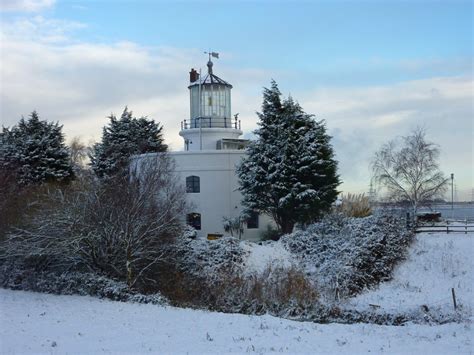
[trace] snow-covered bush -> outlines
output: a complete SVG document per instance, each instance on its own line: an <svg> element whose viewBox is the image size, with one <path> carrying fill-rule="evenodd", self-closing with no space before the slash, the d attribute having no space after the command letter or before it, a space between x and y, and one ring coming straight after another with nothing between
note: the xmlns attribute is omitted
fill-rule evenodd
<svg viewBox="0 0 474 355"><path fill-rule="evenodd" d="M294 267L290 268L276 267L269 265L261 273L224 275L209 285L209 293L208 304L213 309L226 312L236 312L250 314L259 314L268 313L278 316L295 316L295 310L298 310L310 308L318 302L319 294L314 285L301 270Z"/></svg>
<svg viewBox="0 0 474 355"><path fill-rule="evenodd" d="M182 218L186 205L184 188L174 176L172 158L162 154L142 165L139 176L131 181L120 176L105 183L92 180L63 189L53 189L43 197L39 211L28 218L27 226L13 230L0 248L0 258L25 258L44 261L53 266L66 269L83 268L125 281L130 288L142 288L145 284L148 291L153 283L153 278L145 282L155 265L164 258L165 246L173 241L174 237L180 234L183 227Z"/></svg>
<svg viewBox="0 0 474 355"><path fill-rule="evenodd" d="M263 241L267 241L271 240L276 241L280 238L280 232L276 229L274 228L270 225L268 225L266 230L261 232L260 236L260 240Z"/></svg>
<svg viewBox="0 0 474 355"><path fill-rule="evenodd" d="M0 266L0 286L7 288L67 295L75 294L96 296L102 298L106 298L118 301L129 301L141 303L166 304L167 302L161 295L157 294L143 295L130 290L125 281L116 280L90 272L80 272L76 271L72 272L56 271L39 271L26 260L18 260L10 259L7 261L3 261Z"/></svg>
<svg viewBox="0 0 474 355"><path fill-rule="evenodd" d="M196 306L207 307L206 302L209 286L226 275L240 274L244 252L237 239L229 237L221 238L217 240L209 240L196 237L186 229L182 236L176 239L174 243L169 245L166 251L166 258L158 265L156 278L160 280L158 287L161 292L177 305Z"/></svg>
<svg viewBox="0 0 474 355"><path fill-rule="evenodd" d="M167 254L171 257L167 268L163 267L168 273L168 282L164 281L165 275L160 276L161 283L160 291L176 305L197 306L227 312L236 312L252 314L259 314L267 312L277 315L285 315L296 307L303 308L316 302L319 296L314 286L300 269L293 267L285 268L280 265L276 266L269 265L261 271L248 272L245 265L248 255L248 251L236 238L226 237L217 240L195 239L183 237L174 244L170 246L173 251Z"/></svg>
<svg viewBox="0 0 474 355"><path fill-rule="evenodd" d="M301 230L285 236L280 240L293 254L300 262L308 276L318 284L319 290L327 300L341 299L361 292L365 288L376 285L380 282L390 279L395 264L403 260L413 236L412 232L407 230L402 219L380 214L364 218L351 218L335 214L329 215L320 222L309 226L306 230Z"/></svg>

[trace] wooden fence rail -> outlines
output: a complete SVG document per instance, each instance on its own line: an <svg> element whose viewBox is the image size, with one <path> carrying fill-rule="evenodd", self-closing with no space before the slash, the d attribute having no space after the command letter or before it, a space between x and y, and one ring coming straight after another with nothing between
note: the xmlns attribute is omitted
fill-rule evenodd
<svg viewBox="0 0 474 355"><path fill-rule="evenodd" d="M467 222L463 224L451 224L448 222L445 224L421 225L418 225L415 229L415 233L430 232L435 232L456 233L461 233L468 234L474 233L474 223L469 223Z"/></svg>

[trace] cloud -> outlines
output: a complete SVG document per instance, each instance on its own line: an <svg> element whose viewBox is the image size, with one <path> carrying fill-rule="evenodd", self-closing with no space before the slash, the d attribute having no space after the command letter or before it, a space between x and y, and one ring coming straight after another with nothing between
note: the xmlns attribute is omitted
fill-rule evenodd
<svg viewBox="0 0 474 355"><path fill-rule="evenodd" d="M0 103L1 123L7 127L16 124L20 117L36 109L43 118L62 123L68 138L79 135L86 141L98 139L110 113L120 114L126 104L138 116L148 116L163 123L166 141L174 149L182 149L183 143L179 136L180 122L189 117L188 74L191 67L201 64L205 71L205 61L201 50L191 48L149 47L130 42L92 43L78 41L74 34L85 25L36 16L30 19L23 19L10 26L2 26L0 37L2 55L0 72L1 90ZM232 111L239 114L246 137L251 137L251 131L257 127L256 111L260 110L262 86L269 86L271 78L283 80L282 92L291 92L307 112L316 114L316 118L326 120L329 132L332 136L345 191L367 191L370 175L368 167L372 154L385 142L399 135L404 135L417 126L425 126L428 131L428 138L441 145L441 166L446 173L455 172L460 190L470 189L472 184L473 98L473 80L471 76L440 77L374 86L317 86L313 78L292 77L290 72L271 72L263 68L237 68L228 66L222 58L215 62L215 72L234 85Z"/></svg>
<svg viewBox="0 0 474 355"><path fill-rule="evenodd" d="M342 178L346 181L342 188L350 190L367 191L370 179L369 165L372 155L384 143L398 136L406 135L417 126L426 127L428 139L440 145L441 153L441 168L447 174L454 171L459 184L465 192L467 199L473 180L473 120L474 112L472 104L474 97L472 89L474 82L471 76L460 77L444 77L410 81L382 86L320 89L310 92L301 92L298 97L305 110L325 119L330 132L334 137L333 141L340 164Z"/></svg>
<svg viewBox="0 0 474 355"><path fill-rule="evenodd" d="M31 19L23 19L3 28L1 34L2 65L0 69L2 88L0 97L2 124L8 126L15 124L22 115L28 115L34 108L46 119L61 122L68 137L80 135L86 140L100 138L101 130L110 113L120 114L126 104L138 116L148 116L164 123L167 142L177 149L183 147L182 139L178 134L180 122L189 117L188 73L192 64L202 63L205 69L205 59L200 50L168 47L148 47L129 42L119 42L108 44L82 42L75 40L74 32L81 28L82 24L49 19L37 16ZM233 103L236 107L246 107L242 110L235 109L243 120L253 115L258 105L261 78L266 77L261 70L235 70L216 63L217 71L230 74L224 79L239 83L239 91L249 93L253 99L248 100L248 95L235 95ZM248 105L253 100L255 105Z"/></svg>
<svg viewBox="0 0 474 355"><path fill-rule="evenodd" d="M1 30L2 40L7 40L10 42L29 43L27 42L42 43L56 43L67 42L71 40L71 36L77 31L88 26L80 22L46 18L40 15L36 15L31 17L17 19L8 23L8 25L3 26Z"/></svg>
<svg viewBox="0 0 474 355"><path fill-rule="evenodd" d="M28 12L37 12L51 7L55 4L55 0L2 0L0 3L0 11L7 11Z"/></svg>

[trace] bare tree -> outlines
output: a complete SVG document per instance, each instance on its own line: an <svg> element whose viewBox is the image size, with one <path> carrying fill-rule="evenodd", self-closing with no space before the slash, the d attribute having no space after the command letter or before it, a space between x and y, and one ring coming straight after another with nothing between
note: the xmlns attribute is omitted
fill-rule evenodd
<svg viewBox="0 0 474 355"><path fill-rule="evenodd" d="M82 169L85 165L84 163L92 147L89 147L81 141L80 137L74 136L69 143L70 159L75 169Z"/></svg>
<svg viewBox="0 0 474 355"><path fill-rule="evenodd" d="M131 170L128 177L118 177L105 183L92 179L75 182L71 187L62 190L56 189L50 192L48 198L44 200L40 213L32 217L29 225L11 233L5 244L6 250L4 254L10 257L23 257L45 255L53 262L62 267L80 266L114 277L125 280L130 288L136 287L138 283L157 282L150 279L153 266L163 259L166 247L183 230L183 216L186 208L185 191L174 171L174 162L171 157L164 153L148 158L140 164L140 169Z"/></svg>
<svg viewBox="0 0 474 355"><path fill-rule="evenodd" d="M386 188L390 200L398 202L407 202L411 205L415 218L417 211L421 204L443 195L446 190L448 180L440 170L438 162L439 154L439 149L437 145L425 139L426 134L425 130L421 128L417 128L411 134L400 139L391 141L383 146L375 155L372 163L373 177L375 182Z"/></svg>

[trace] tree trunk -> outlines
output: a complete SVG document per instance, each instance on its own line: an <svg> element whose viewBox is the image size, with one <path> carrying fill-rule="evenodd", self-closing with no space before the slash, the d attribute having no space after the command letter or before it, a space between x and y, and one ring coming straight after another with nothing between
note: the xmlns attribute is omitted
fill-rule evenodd
<svg viewBox="0 0 474 355"><path fill-rule="evenodd" d="M127 249L127 253L126 268L126 274L127 284L129 288L130 289L132 285L132 274L131 257L131 253L129 249Z"/></svg>
<svg viewBox="0 0 474 355"><path fill-rule="evenodd" d="M417 202L415 201L413 204L413 221L415 226L416 226L417 220L417 210L418 210L417 206Z"/></svg>
<svg viewBox="0 0 474 355"><path fill-rule="evenodd" d="M281 226L281 230L283 234L288 234L292 232L294 227L294 225L295 223L291 221L284 221Z"/></svg>

